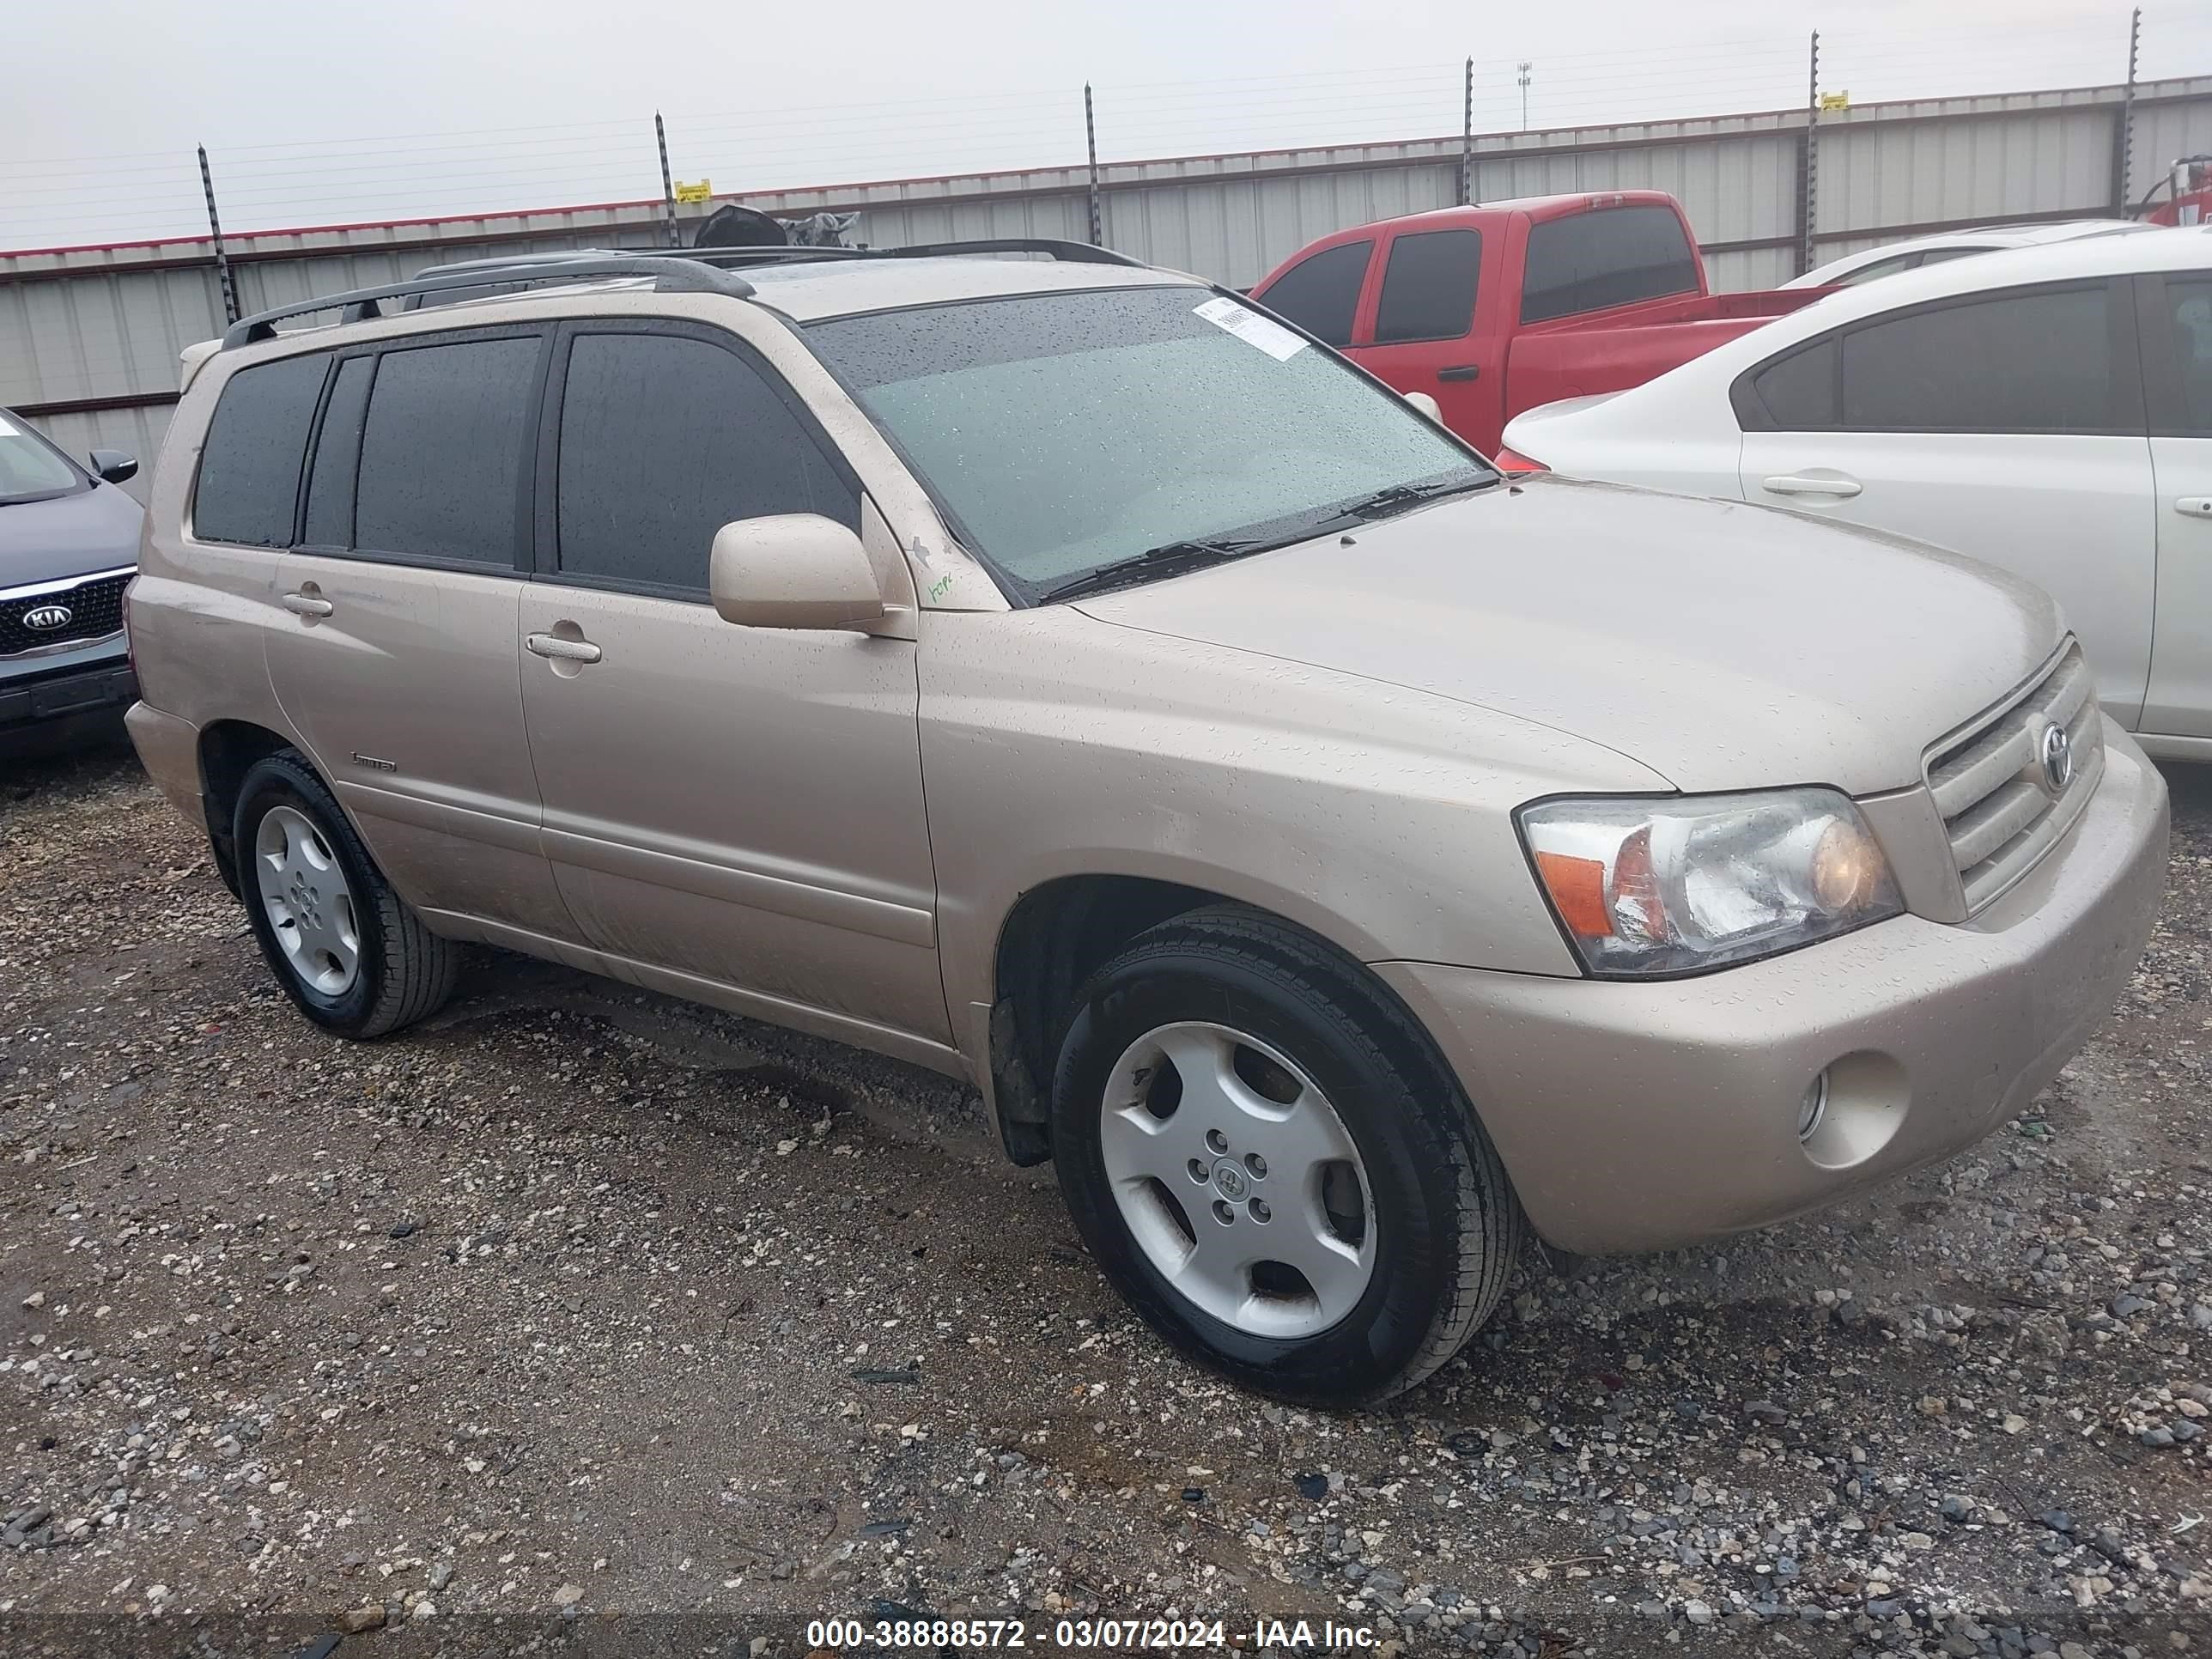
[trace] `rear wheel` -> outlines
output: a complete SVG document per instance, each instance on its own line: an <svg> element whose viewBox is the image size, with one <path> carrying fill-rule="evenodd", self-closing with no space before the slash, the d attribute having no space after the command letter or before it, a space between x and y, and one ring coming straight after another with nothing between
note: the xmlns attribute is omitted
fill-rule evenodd
<svg viewBox="0 0 2212 1659"><path fill-rule="evenodd" d="M1097 1261L1139 1314L1177 1346L1246 1385L1306 1402L1353 1405L1410 1388L1450 1357L1495 1307L1517 1249L1521 1217L1498 1158L1459 1089L1402 1009L1358 966L1285 923L1224 908L1181 916L1148 932L1095 975L1081 994L1059 1060L1053 1102L1054 1154L1064 1195Z"/></svg>
<svg viewBox="0 0 2212 1659"><path fill-rule="evenodd" d="M300 1010L321 1028L343 1036L380 1036L426 1017L448 1000L457 975L460 947L430 933L387 883L320 778L296 751L281 750L257 763L242 780L233 825L243 896L256 939L279 981Z"/></svg>

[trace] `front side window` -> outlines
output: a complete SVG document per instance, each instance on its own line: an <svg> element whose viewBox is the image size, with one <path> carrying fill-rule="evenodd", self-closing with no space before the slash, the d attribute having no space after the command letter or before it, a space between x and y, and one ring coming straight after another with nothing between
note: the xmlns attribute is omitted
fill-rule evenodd
<svg viewBox="0 0 2212 1659"><path fill-rule="evenodd" d="M201 540L264 547L288 547L292 544L302 461L329 362L327 355L315 354L246 368L230 377L221 393L204 443L192 509L192 534Z"/></svg>
<svg viewBox="0 0 2212 1659"><path fill-rule="evenodd" d="M580 333L570 346L562 408L557 469L557 565L562 574L692 592L706 589L712 538L724 523L759 516L812 512L859 529L858 489L834 468L776 385L743 357L717 343L678 333Z"/></svg>
<svg viewBox="0 0 2212 1659"><path fill-rule="evenodd" d="M1841 423L1849 429L1950 431L1965 433L2098 432L2115 429L2113 356L2106 292L2099 285L2063 290L2010 293L1909 313L1854 329L1843 335L1839 365Z"/></svg>
<svg viewBox="0 0 2212 1659"><path fill-rule="evenodd" d="M0 413L0 503L36 500L77 492L91 487L76 469L40 435L3 411Z"/></svg>
<svg viewBox="0 0 2212 1659"><path fill-rule="evenodd" d="M1471 330L1481 255L1481 233L1474 230L1449 230L1397 235L1390 244L1373 337L1376 344L1462 338Z"/></svg>
<svg viewBox="0 0 2212 1659"><path fill-rule="evenodd" d="M1590 210L1532 224L1528 234L1521 321L1526 325L1667 295L1697 292L1700 283L1698 257L1674 210L1656 204Z"/></svg>
<svg viewBox="0 0 2212 1659"><path fill-rule="evenodd" d="M1350 345L1363 281L1373 246L1372 241L1362 240L1325 249L1293 265L1256 297L1277 314L1297 325L1324 343L1340 349Z"/></svg>
<svg viewBox="0 0 2212 1659"><path fill-rule="evenodd" d="M365 552L512 567L517 556L519 498L543 340L532 335L451 342L386 351L378 361L361 438L354 543Z"/></svg>
<svg viewBox="0 0 2212 1659"><path fill-rule="evenodd" d="M1153 551L1204 539L1234 555L1317 533L1355 507L1377 512L1496 480L1489 468L1385 388L1258 313L1198 287L1177 285L1016 297L831 319L809 326L810 339L956 520L966 542L1032 598Z"/></svg>

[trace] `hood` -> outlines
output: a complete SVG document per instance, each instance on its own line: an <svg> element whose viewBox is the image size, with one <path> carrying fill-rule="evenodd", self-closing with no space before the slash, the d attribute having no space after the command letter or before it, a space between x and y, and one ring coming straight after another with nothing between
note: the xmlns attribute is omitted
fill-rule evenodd
<svg viewBox="0 0 2212 1659"><path fill-rule="evenodd" d="M2063 634L2055 604L2038 590L1980 564L1913 542L1765 508L1542 477L1513 490L1502 486L1368 526L1346 547L1334 536L1178 578L1078 601L1093 618L1345 672L1483 707L1604 744L1650 768L1686 793L1825 782L1859 794L1918 782L1924 747L2000 699L2050 657Z"/></svg>
<svg viewBox="0 0 2212 1659"><path fill-rule="evenodd" d="M144 510L119 488L103 483L86 492L30 501L0 504L0 589L70 578L137 564Z"/></svg>

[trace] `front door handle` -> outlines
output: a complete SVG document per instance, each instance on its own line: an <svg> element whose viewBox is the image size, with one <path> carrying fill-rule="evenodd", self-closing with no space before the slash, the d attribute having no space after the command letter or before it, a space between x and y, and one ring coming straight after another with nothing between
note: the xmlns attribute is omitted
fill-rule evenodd
<svg viewBox="0 0 2212 1659"><path fill-rule="evenodd" d="M584 664L598 663L602 658L601 647L589 641L547 633L532 633L526 637L526 647L535 654L551 659Z"/></svg>
<svg viewBox="0 0 2212 1659"><path fill-rule="evenodd" d="M1437 377L1440 382L1474 381L1479 378L1480 368L1478 363L1443 367L1437 371Z"/></svg>
<svg viewBox="0 0 2212 1659"><path fill-rule="evenodd" d="M2188 516L2212 519L2212 496L2201 495L2178 497L2172 504L2176 511Z"/></svg>
<svg viewBox="0 0 2212 1659"><path fill-rule="evenodd" d="M1824 495L1843 499L1854 497L1862 493L1863 487L1857 481L1839 476L1814 476L1781 475L1765 477L1762 482L1763 487L1768 492L1784 495Z"/></svg>
<svg viewBox="0 0 2212 1659"><path fill-rule="evenodd" d="M280 601L287 610L303 617L313 618L328 617L334 613L334 604L315 593L301 591L285 592Z"/></svg>

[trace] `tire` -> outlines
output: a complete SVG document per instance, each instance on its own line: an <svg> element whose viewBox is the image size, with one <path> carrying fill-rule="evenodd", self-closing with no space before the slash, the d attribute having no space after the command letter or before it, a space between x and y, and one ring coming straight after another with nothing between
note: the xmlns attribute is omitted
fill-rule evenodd
<svg viewBox="0 0 2212 1659"><path fill-rule="evenodd" d="M1523 1219L1500 1161L1462 1091L1412 1017L1358 964L1297 928L1235 907L1194 911L1151 929L1097 972L1080 993L1058 1058L1051 1103L1055 1164L1065 1200L1096 1261L1140 1316L1183 1352L1250 1389L1302 1403L1340 1408L1378 1401L1413 1386L1450 1358L1496 1307L1518 1250ZM1222 1265L1276 1249L1284 1256L1222 1271ZM1266 1160L1269 1143L1284 1148L1279 1168ZM1348 1224L1352 1193L1364 1214Z"/></svg>
<svg viewBox="0 0 2212 1659"><path fill-rule="evenodd" d="M449 1000L456 981L461 947L431 933L390 886L321 778L298 752L283 749L256 763L241 782L233 820L240 890L256 939L280 985L307 1018L333 1035L363 1039L383 1036L426 1018Z"/></svg>

